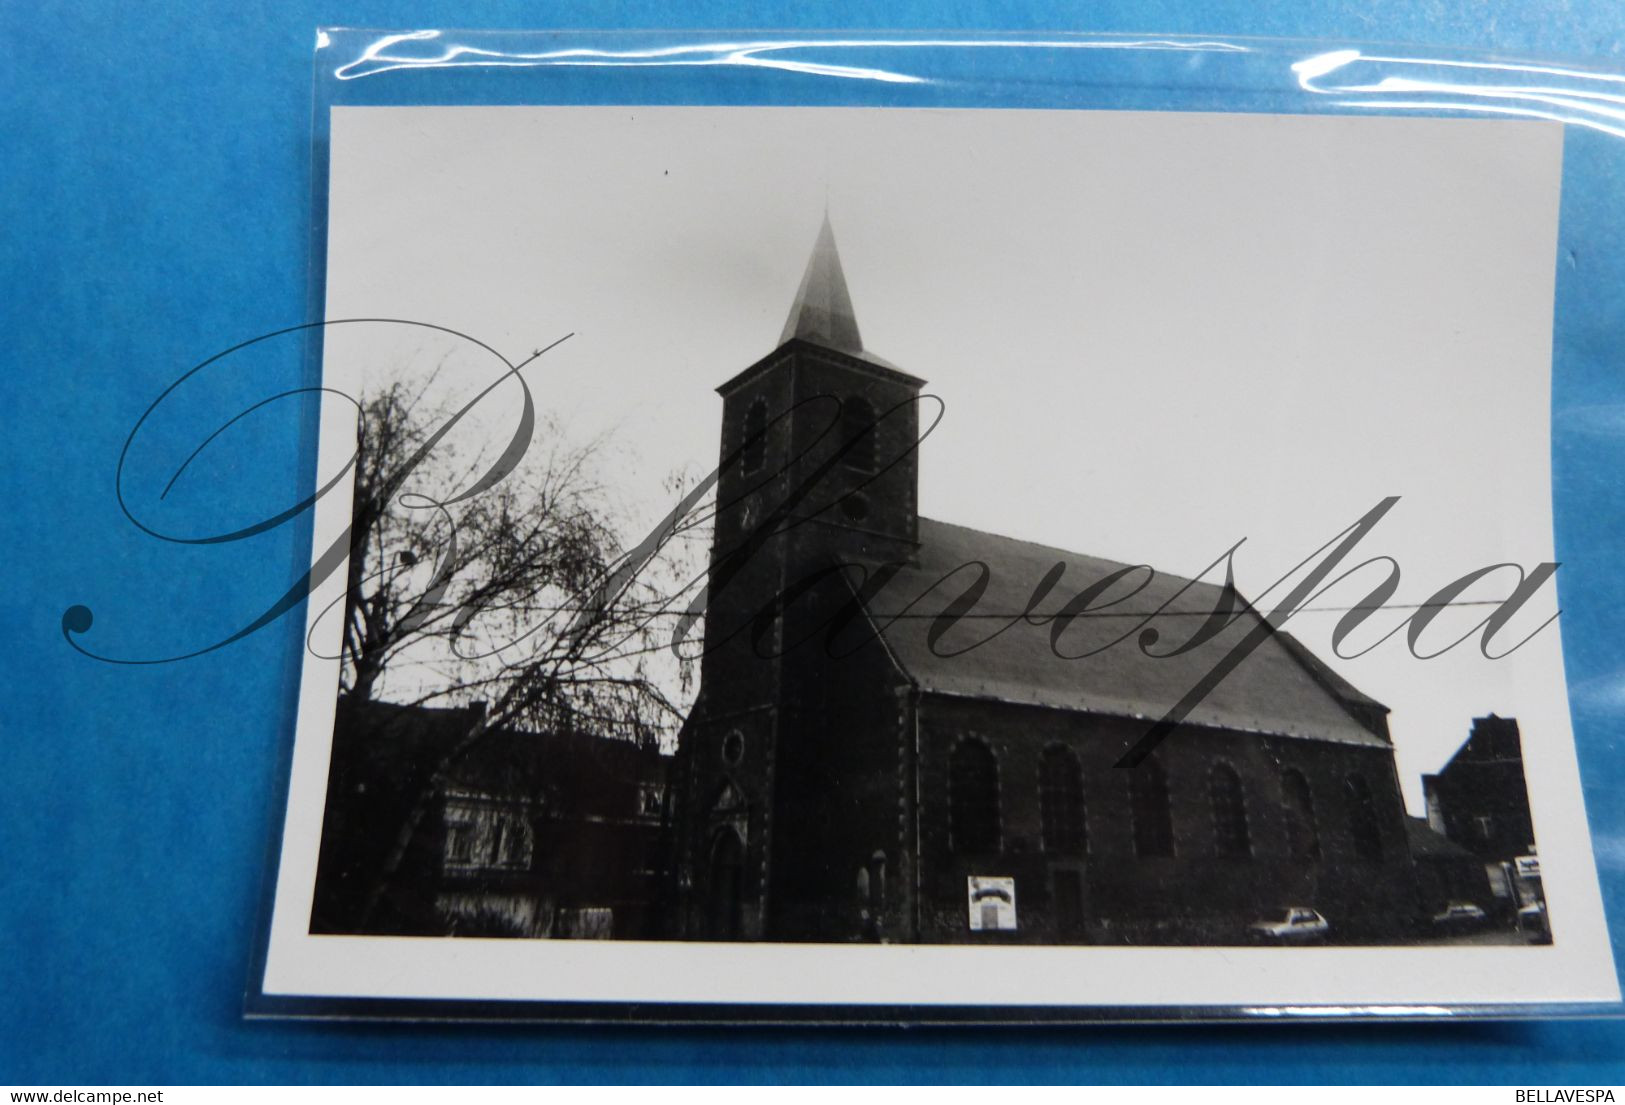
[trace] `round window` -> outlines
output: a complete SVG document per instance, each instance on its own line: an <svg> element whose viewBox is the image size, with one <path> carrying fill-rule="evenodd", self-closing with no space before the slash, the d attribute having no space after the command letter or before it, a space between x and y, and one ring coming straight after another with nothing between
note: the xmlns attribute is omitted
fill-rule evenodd
<svg viewBox="0 0 1625 1105"><path fill-rule="evenodd" d="M732 765L738 764L743 757L744 747L744 737L737 729L726 733L721 743L721 756L725 763Z"/></svg>
<svg viewBox="0 0 1625 1105"><path fill-rule="evenodd" d="M867 496L855 492L845 497L842 501L842 511L849 520L862 522L869 516L869 504Z"/></svg>

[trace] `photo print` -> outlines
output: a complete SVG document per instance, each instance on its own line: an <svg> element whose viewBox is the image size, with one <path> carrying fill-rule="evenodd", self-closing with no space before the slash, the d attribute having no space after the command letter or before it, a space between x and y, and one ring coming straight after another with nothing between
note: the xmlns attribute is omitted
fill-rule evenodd
<svg viewBox="0 0 1625 1105"><path fill-rule="evenodd" d="M1102 112L758 108L356 107L332 111L318 501L299 718L264 982L266 994L487 1001L1038 1007L1487 1004L1618 999L1567 711L1553 548L1548 424L1561 127L1515 121Z"/></svg>

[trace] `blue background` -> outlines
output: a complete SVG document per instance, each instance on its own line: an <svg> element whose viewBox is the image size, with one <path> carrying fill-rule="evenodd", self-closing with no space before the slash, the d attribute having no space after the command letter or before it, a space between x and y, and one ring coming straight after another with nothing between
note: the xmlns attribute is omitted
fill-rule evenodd
<svg viewBox="0 0 1625 1105"><path fill-rule="evenodd" d="M0 714L0 1081L38 1084L340 1081L827 1080L984 1081L1486 1081L1534 1084L1625 1080L1625 1021L1513 1025L1282 1026L952 1030L616 1029L248 1023L240 1017L270 840L277 823L300 633L294 620L182 665L107 665L75 654L59 632L63 609L80 602L97 612L90 640L121 656L166 656L227 635L267 605L309 539L292 525L231 546L178 545L145 535L120 512L113 477L127 433L154 398L185 369L227 345L307 318L312 44L316 25L631 27L801 26L1068 29L1427 42L1515 54L1593 57L1625 70L1625 18L1614 3L1442 4L1303 3L1276 10L1249 3L1107 5L998 3L774 6L621 4L612 18L588 4L294 3L6 6L0 13L0 242L4 490L0 545L13 582L0 596L8 688ZM1554 437L1567 656L1590 805L1605 838L1600 856L1616 923L1621 913L1622 698L1611 695L1625 638L1618 551L1625 533L1617 338L1625 277L1617 139L1571 143L1564 211ZM241 439L229 494L254 505L280 501L308 470L297 419L266 419ZM286 387L301 379L292 356L265 365ZM219 518L176 516L198 532Z"/></svg>

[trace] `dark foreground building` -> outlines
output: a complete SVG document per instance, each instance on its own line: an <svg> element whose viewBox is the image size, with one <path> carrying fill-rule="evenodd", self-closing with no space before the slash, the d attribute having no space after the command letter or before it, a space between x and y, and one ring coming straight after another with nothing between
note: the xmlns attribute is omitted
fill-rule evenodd
<svg viewBox="0 0 1625 1105"><path fill-rule="evenodd" d="M923 382L864 349L826 221L778 348L723 385L722 459L700 694L679 741L670 935L683 938L805 941L1187 943L1240 942L1249 922L1296 905L1320 910L1341 940L1393 940L1413 931L1420 902L1384 706L1351 687L1286 633L1270 632L1137 768L1113 766L1261 620L1249 607L1207 642L1180 651L1228 596L1218 587L919 517L917 437L936 409L920 397Z"/></svg>
<svg viewBox="0 0 1625 1105"><path fill-rule="evenodd" d="M1437 916L1456 903L1468 903L1479 907L1488 916L1496 910L1496 899L1482 861L1474 854L1430 827L1426 819L1407 817L1411 855L1417 874L1421 911L1424 916Z"/></svg>
<svg viewBox="0 0 1625 1105"><path fill-rule="evenodd" d="M1491 715L1473 720L1470 736L1438 774L1422 776L1429 826L1477 858L1485 870L1495 911L1510 917L1516 910L1537 905L1544 911L1544 898L1521 749L1521 737L1517 720Z"/></svg>
<svg viewBox="0 0 1625 1105"><path fill-rule="evenodd" d="M663 854L661 840L668 759L655 748L583 734L541 734L509 729L488 730L470 743L467 738L481 720L482 708L448 709L410 708L374 703L356 707L341 699L334 741L311 926L315 933L606 938L645 938L655 933Z"/></svg>

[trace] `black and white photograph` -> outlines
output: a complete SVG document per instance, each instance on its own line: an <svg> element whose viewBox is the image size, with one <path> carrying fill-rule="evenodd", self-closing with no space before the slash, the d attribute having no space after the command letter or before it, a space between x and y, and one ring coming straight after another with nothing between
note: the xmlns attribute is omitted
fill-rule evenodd
<svg viewBox="0 0 1625 1105"><path fill-rule="evenodd" d="M1568 713L1552 520L1549 395L1563 133L1557 124L1489 119L797 108L340 107L331 115L319 452L306 648L263 991L267 994L478 1001L1114 1007L1609 1001L1618 996Z"/></svg>

